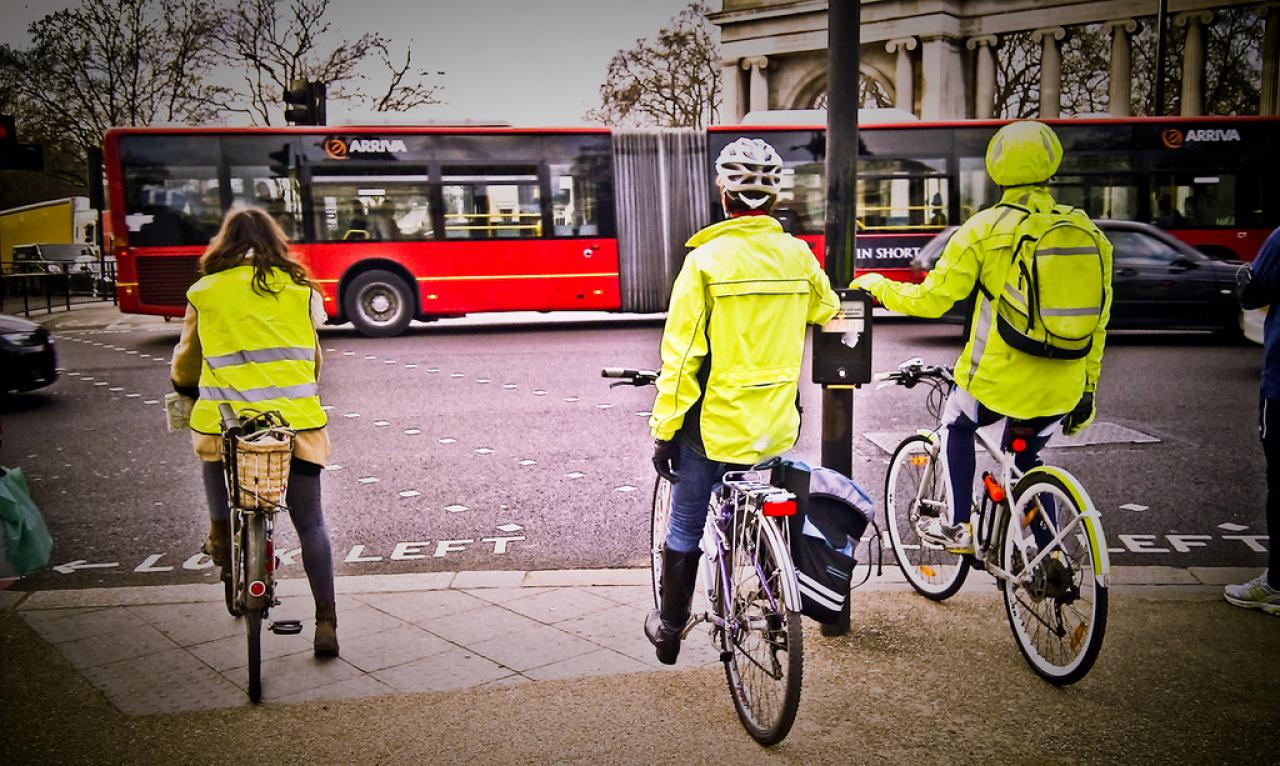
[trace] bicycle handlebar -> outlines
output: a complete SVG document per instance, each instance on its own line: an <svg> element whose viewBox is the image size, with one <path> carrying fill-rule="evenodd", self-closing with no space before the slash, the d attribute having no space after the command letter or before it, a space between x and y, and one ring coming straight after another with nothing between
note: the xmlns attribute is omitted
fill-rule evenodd
<svg viewBox="0 0 1280 766"><path fill-rule="evenodd" d="M880 387L891 383L911 388L924 379L940 380L948 383L953 382L953 369L947 366L935 365L926 365L921 358L915 357L900 364L897 370L877 373L873 376L877 380L886 381Z"/></svg>
<svg viewBox="0 0 1280 766"><path fill-rule="evenodd" d="M610 385L611 387L621 385L632 385L638 387L654 384L658 376L657 371L639 370L620 368L604 368L601 373L601 377L621 379L617 382Z"/></svg>
<svg viewBox="0 0 1280 766"><path fill-rule="evenodd" d="M218 405L218 411L221 418L222 429L224 432L240 426L240 421L234 410L229 403L223 402Z"/></svg>

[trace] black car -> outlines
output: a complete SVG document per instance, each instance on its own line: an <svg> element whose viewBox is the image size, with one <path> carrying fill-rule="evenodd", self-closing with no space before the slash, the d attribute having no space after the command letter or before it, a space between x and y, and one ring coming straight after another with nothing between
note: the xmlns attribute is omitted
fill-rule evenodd
<svg viewBox="0 0 1280 766"><path fill-rule="evenodd" d="M0 314L0 396L13 391L28 391L52 384L56 379L56 354L54 343L47 330L39 324L14 316Z"/></svg>
<svg viewBox="0 0 1280 766"><path fill-rule="evenodd" d="M1235 272L1241 262L1216 259L1204 254L1154 226L1138 222L1099 220L1097 224L1113 245L1113 299L1109 329L1208 330L1239 335L1241 308L1235 293ZM936 263L955 228L945 230L923 247L912 263L912 269L922 276ZM947 312L943 319L965 321L970 315L971 300L966 300Z"/></svg>

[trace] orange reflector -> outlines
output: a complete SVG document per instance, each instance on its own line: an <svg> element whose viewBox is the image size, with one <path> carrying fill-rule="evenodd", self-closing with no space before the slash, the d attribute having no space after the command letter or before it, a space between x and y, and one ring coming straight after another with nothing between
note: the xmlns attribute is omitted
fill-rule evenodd
<svg viewBox="0 0 1280 766"><path fill-rule="evenodd" d="M910 463L914 466L923 466L928 463L929 459L927 455L919 454L910 456Z"/></svg>
<svg viewBox="0 0 1280 766"><path fill-rule="evenodd" d="M919 565L918 569L920 573L927 577L936 577L936 572L932 566L924 565Z"/></svg>
<svg viewBox="0 0 1280 766"><path fill-rule="evenodd" d="M1021 527L1024 529L1028 527L1035 518L1038 512L1038 508L1033 507L1025 514L1022 520Z"/></svg>
<svg viewBox="0 0 1280 766"><path fill-rule="evenodd" d="M794 516L797 512L795 500L786 500L788 501L766 502L763 506L763 514L767 517L785 517Z"/></svg>
<svg viewBox="0 0 1280 766"><path fill-rule="evenodd" d="M1025 440L1021 438L1014 438L1011 443L1011 447L1014 453L1021 453L1025 451L1027 447L1027 444Z"/></svg>
<svg viewBox="0 0 1280 766"><path fill-rule="evenodd" d="M249 595L255 597L261 597L265 595L266 589L265 583L261 581L254 581L249 584L248 589Z"/></svg>
<svg viewBox="0 0 1280 766"><path fill-rule="evenodd" d="M1087 628L1085 624L1079 624L1072 633L1070 644L1073 651L1077 651L1087 632Z"/></svg>
<svg viewBox="0 0 1280 766"><path fill-rule="evenodd" d="M1003 487L992 476L989 472L983 474L983 481L987 496L995 503L999 503L1005 501L1005 493Z"/></svg>

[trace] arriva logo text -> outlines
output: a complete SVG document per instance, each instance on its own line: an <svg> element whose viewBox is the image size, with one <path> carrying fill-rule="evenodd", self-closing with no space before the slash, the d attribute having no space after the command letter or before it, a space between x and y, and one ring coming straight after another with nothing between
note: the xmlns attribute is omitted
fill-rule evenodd
<svg viewBox="0 0 1280 766"><path fill-rule="evenodd" d="M327 156L331 159L339 160L347 158L350 154L390 154L407 152L407 147L403 139L362 139L358 138L348 140L341 137L328 137L321 143Z"/></svg>
<svg viewBox="0 0 1280 766"><path fill-rule="evenodd" d="M1240 142L1241 138L1238 129L1195 129L1184 131L1174 128L1170 128L1163 131L1161 135L1162 142L1167 148L1176 149L1188 143L1207 143Z"/></svg>

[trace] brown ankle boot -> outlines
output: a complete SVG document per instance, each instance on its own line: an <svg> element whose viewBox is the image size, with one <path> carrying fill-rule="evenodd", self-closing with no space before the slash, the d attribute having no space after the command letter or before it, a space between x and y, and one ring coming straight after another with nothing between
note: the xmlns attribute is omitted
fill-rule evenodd
<svg viewBox="0 0 1280 766"><path fill-rule="evenodd" d="M229 564L229 555L231 530L230 530L230 519L216 519L210 521L210 528L208 537L202 546L201 550L212 559L215 565L223 569L227 568Z"/></svg>
<svg viewBox="0 0 1280 766"><path fill-rule="evenodd" d="M316 602L316 624L314 640L314 655L322 657L337 657L339 653L339 646L336 631L336 604L332 602Z"/></svg>

